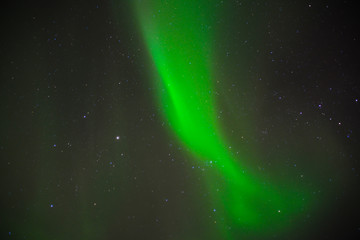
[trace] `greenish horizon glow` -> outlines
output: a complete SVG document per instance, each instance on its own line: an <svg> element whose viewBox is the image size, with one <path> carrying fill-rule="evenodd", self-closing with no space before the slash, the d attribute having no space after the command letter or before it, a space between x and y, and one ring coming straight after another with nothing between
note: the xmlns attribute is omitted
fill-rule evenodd
<svg viewBox="0 0 360 240"><path fill-rule="evenodd" d="M194 156L205 161L212 161L212 167L215 171L215 175L219 176L224 187L219 192L214 186L217 182L209 177L207 183L212 194L213 201L223 205L224 225L235 225L240 229L259 231L268 231L285 229L290 223L292 218L302 211L306 204L303 199L304 195L301 191L291 191L290 187L278 189L274 186L262 183L261 179L244 173L244 168L240 165L244 156L235 159L229 151L219 123L217 119L213 82L212 62L214 50L210 39L214 38L213 29L216 19L215 7L213 1L199 1L175 0L170 2L162 1L136 1L136 13L147 47L160 78L162 86L158 92L161 105L174 133L182 144L189 148ZM226 237L231 239L231 235Z"/></svg>

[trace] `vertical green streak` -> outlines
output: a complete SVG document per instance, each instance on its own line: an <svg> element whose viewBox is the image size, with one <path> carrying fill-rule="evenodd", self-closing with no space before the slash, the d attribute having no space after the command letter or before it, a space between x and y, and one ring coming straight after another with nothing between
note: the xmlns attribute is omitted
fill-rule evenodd
<svg viewBox="0 0 360 240"><path fill-rule="evenodd" d="M166 115L170 121L173 129L176 133L192 150L206 158L213 158L223 151L222 149L221 142L216 133L216 124L214 112L209 69L211 60L209 43L210 34L208 20L205 15L208 10L200 5L198 1L173 1L171 3L159 3L162 1L147 1L148 5L141 4L138 9L145 37L155 64L163 81L163 86L165 90L161 96ZM208 146L217 147L209 150Z"/></svg>
<svg viewBox="0 0 360 240"><path fill-rule="evenodd" d="M162 87L158 92L162 107L174 133L183 144L187 146L196 157L205 161L211 161L216 173L217 179L209 178L208 183L214 202L219 203L223 206L221 213L225 219L224 224L238 227L239 229L261 231L283 228L289 217L300 211L304 205L303 196L298 192L291 193L287 190L282 189L276 190L274 186L261 184L260 180L245 174L239 163L242 159L234 159L227 149L220 127L216 119L216 107L213 93L212 74L212 53L214 47L211 43L213 26L215 22L215 7L212 1L175 0L171 1L136 1L136 13L149 51L162 82ZM215 184L223 186L221 190L216 189Z"/></svg>

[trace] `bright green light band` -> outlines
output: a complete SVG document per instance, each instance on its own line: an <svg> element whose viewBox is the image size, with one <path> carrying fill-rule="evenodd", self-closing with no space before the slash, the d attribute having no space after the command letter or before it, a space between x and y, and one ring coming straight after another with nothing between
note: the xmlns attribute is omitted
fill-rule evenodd
<svg viewBox="0 0 360 240"><path fill-rule="evenodd" d="M212 79L212 49L217 46L212 46L212 28L216 20L213 1L176 0L172 1L152 1L136 1L136 12L149 51L162 82L162 86L158 92L162 107L174 133L183 144L189 148L196 158L206 161L212 161L213 168L222 179L224 187L220 192L211 186L216 184L209 177L208 184L215 202L220 202L223 207L223 213L226 224L235 225L242 229L261 231L283 228L305 206L304 195L299 192L286 190L263 184L253 176L246 175L239 163L242 159L235 159L229 152L216 116L216 109Z"/></svg>

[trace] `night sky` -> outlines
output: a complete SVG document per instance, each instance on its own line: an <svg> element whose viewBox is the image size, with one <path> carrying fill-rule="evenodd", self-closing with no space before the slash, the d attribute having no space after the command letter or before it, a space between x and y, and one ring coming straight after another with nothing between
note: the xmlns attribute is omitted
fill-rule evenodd
<svg viewBox="0 0 360 240"><path fill-rule="evenodd" d="M0 165L1 183L0 239L68 239L101 240L144 239L184 240L291 239L360 239L360 80L360 30L354 1L261 1L192 1L191 6L178 0L179 8L174 7L172 1L55 1L50 4L12 2L1 7ZM192 107L184 99L193 98L192 91L206 91L214 102L208 109L216 119L216 131L221 132L221 144L215 147L202 144L196 130L212 124L211 120L198 121L195 115L173 110L177 105L167 86L174 83L176 92L183 83L185 91L176 93L180 104L187 109L204 109L195 100ZM232 164L241 166L243 177L235 178L220 168L207 152L219 146L226 146L226 151ZM233 209L237 199L245 199L245 208L258 208L253 214L260 218L253 222L240 212L239 221ZM187 76L195 69L210 75L203 83L197 78L180 81L180 75ZM286 202L289 212L272 207L270 202L278 197ZM202 61L181 64L182 52ZM203 32L197 32L197 20L210 21ZM211 55L199 55L193 48L200 45ZM155 19L167 20L175 16L174 32L167 29L172 23ZM160 61L162 56L170 49L172 54L166 61ZM300 206L287 199L288 195L300 201ZM254 186L254 193L239 186ZM186 14L188 9L196 9L196 15ZM176 74L164 78L164 72ZM242 179L248 183L233 183ZM218 158L219 166L224 159Z"/></svg>

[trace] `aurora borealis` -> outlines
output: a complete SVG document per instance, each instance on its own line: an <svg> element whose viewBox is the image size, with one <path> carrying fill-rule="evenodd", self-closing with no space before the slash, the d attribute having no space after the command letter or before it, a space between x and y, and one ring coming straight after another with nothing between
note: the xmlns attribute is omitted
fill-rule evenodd
<svg viewBox="0 0 360 240"><path fill-rule="evenodd" d="M357 79L360 73L358 57L360 33L355 20L357 15L355 5L346 1L331 2L275 1L202 1L179 0L169 1L145 0L114 1L56 1L47 5L14 2L2 8L1 72L0 105L2 116L0 127L1 191L0 239L81 239L92 240L145 239L193 240L282 239L358 239L360 235L359 150L360 91Z"/></svg>
<svg viewBox="0 0 360 240"><path fill-rule="evenodd" d="M186 1L174 1L165 3L160 1L149 1L145 3L138 2L137 11L149 50L163 83L159 90L162 107L172 129L183 144L187 146L197 159L209 162L211 166L224 179L222 192L212 189L213 194L220 198L225 214L225 221L229 218L243 228L261 230L279 228L277 221L283 220L284 216L291 217L289 213L304 210L305 200L309 197L300 194L290 197L282 190L275 192L272 186L261 186L256 179L245 174L240 162L232 157L227 145L221 136L221 131L216 116L216 110L214 96L212 67L211 63L213 47L210 40L214 34L210 29L214 25L215 3L207 1L202 2ZM212 176L207 179L210 187L219 180Z"/></svg>

